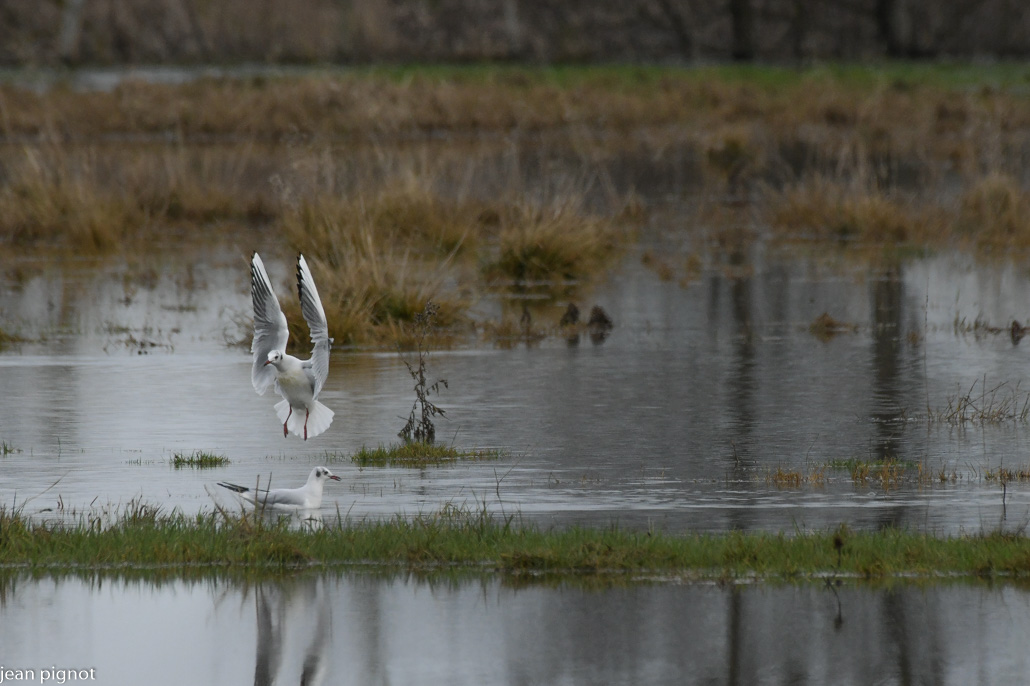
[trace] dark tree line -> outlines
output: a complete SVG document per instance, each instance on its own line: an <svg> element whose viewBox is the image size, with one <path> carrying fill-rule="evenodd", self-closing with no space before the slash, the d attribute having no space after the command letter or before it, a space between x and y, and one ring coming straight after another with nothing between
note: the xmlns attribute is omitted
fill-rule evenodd
<svg viewBox="0 0 1030 686"><path fill-rule="evenodd" d="M862 59L872 57L911 58L1014 58L1030 54L1030 2L1024 0L564 0L219 0L1 0L0 5L0 63L11 64L213 62L362 62L422 60L635 61Z"/></svg>

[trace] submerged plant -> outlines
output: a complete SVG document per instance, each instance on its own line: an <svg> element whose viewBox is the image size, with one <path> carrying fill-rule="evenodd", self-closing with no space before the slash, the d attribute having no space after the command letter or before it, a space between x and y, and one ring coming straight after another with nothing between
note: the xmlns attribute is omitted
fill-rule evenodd
<svg viewBox="0 0 1030 686"><path fill-rule="evenodd" d="M426 337L434 327L434 320L439 310L438 305L428 300L423 311L414 317L414 335L418 362L414 365L405 360L408 371L415 383L414 390L416 397L407 421L398 435L408 441L412 440L425 443L433 443L435 439L435 427L432 419L437 416L444 416L445 412L429 399L430 394L439 394L441 383L446 389L448 385L446 379L440 379L430 385L427 381L426 376L427 357L429 353L425 343Z"/></svg>

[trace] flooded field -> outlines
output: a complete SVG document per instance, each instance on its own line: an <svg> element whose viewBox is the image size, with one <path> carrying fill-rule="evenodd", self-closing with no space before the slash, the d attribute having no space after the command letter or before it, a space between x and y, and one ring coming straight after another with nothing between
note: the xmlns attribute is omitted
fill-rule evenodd
<svg viewBox="0 0 1030 686"><path fill-rule="evenodd" d="M671 531L901 526L945 535L1023 526L1030 515L1028 429L1025 409L1030 382L1025 346L1014 343L1007 326L1030 315L1030 278L1019 268L945 255L910 261L883 272L772 249L750 255L745 275L716 266L689 282L663 280L640 260L644 245L626 255L617 271L580 306L602 304L616 324L607 340L516 339L432 352L429 373L450 383L437 399L448 415L438 425L440 440L464 447L503 449L503 459L425 469L357 468L348 457L361 447L394 442L415 397L399 352L336 350L322 400L338 414L329 432L307 442L283 438L270 396L258 397L250 386L248 347L226 343L249 337L248 253L233 244L215 250L165 257L151 266L131 264L25 266L28 277L4 288L0 308L32 342L9 345L0 356L0 437L8 447L0 474L2 501L48 517L118 506L134 499L189 512L234 500L212 490L218 480L299 485L314 464L327 463L344 481L329 485L324 512L356 519L434 512L449 503L516 515L543 523L657 527ZM226 456L230 465L210 470L172 469L171 457L200 450ZM812 322L824 312L846 325L835 336L813 331ZM268 269L285 275L288 256L275 256ZM962 397L984 413L954 411Z"/></svg>
<svg viewBox="0 0 1030 686"><path fill-rule="evenodd" d="M1030 519L1030 352L1015 321L1030 324L1030 273L1020 255L1030 240L1022 98L994 91L965 99L897 81L882 89L835 84L821 95L794 77L785 93L673 74L652 82L616 72L565 86L515 73L482 82L432 80L317 80L270 89L263 73L241 84L202 79L196 94L152 87L180 76L141 73L123 89L119 74L57 88L37 82L42 99L7 90L10 114L0 148L0 504L36 519L74 521L138 504L190 513L240 505L217 481L298 486L315 465L326 464L343 480L327 484L321 516L359 522L466 508L545 527L575 525L683 532L875 530L892 526L937 535L1024 531ZM98 683L134 683L144 671L154 683L463 683L473 684L802 683L1015 683L1026 673L1027 594L1018 583L866 586L689 583L682 578L602 579L390 574L363 570L245 582L210 576L127 581L113 576L0 576L0 670L93 670ZM308 441L283 437L273 395L257 396L251 387L249 257L258 249L284 302L294 300L293 262L300 245L321 277L349 276L351 255L387 225L386 258L362 265L385 284L369 306L396 294L446 293L462 331L435 344L428 359L430 380L444 379L436 439L462 448L500 450L501 458L426 468L359 467L350 458L360 448L395 442L415 399L405 359L384 336L411 312L379 314L372 334L340 333L320 400L337 413L330 430ZM586 225L591 259L558 267L558 281L526 273L526 262L503 274L503 235L552 222L558 238ZM615 324L607 336L557 327L570 301L585 315L598 304ZM211 469L175 468L174 458L200 451L229 461ZM450 218L424 235L418 235L428 208ZM323 298L352 284L318 279Z"/></svg>

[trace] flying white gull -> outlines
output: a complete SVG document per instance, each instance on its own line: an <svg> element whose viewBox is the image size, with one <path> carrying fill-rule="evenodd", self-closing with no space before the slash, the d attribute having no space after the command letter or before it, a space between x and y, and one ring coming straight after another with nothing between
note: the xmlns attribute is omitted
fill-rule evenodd
<svg viewBox="0 0 1030 686"><path fill-rule="evenodd" d="M298 255L297 268L298 291L303 316L309 327L311 340L314 345L310 359L305 361L285 353L288 336L287 322L260 257L255 251L251 265L251 285L254 314L254 335L251 351L253 355L252 382L255 389L262 396L271 385L284 399L274 406L283 426L284 437L291 432L306 439L323 433L332 422L335 413L316 399L328 375L331 340L328 334L326 316L311 274L303 255Z"/></svg>
<svg viewBox="0 0 1030 686"><path fill-rule="evenodd" d="M267 490L251 488L227 482L218 482L218 485L237 493L248 502L262 507L266 506L282 509L317 509L321 506L324 483L328 480L341 481L340 477L333 474L326 467L315 467L311 472L304 486L296 488L280 488Z"/></svg>

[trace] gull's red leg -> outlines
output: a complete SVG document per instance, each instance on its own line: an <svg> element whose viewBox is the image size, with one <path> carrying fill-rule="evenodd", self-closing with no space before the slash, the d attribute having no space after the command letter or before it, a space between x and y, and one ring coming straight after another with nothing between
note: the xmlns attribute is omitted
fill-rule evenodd
<svg viewBox="0 0 1030 686"><path fill-rule="evenodd" d="M288 437L288 431L287 426L290 416L292 416L292 406L291 404L287 419L284 423L283 429L284 433L284 437ZM305 432L306 434L306 429Z"/></svg>
<svg viewBox="0 0 1030 686"><path fill-rule="evenodd" d="M307 421L310 413L309 409L306 409L305 421L304 426L304 440L307 440Z"/></svg>

